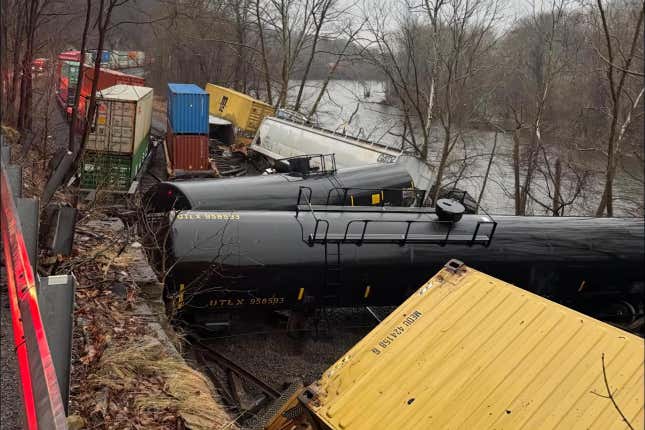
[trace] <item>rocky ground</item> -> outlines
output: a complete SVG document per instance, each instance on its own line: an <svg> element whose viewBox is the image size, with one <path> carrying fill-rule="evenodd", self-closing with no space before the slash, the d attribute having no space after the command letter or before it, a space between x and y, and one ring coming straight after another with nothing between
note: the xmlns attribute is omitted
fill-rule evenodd
<svg viewBox="0 0 645 430"><path fill-rule="evenodd" d="M315 327L312 319L306 320L304 327L298 336L286 332L286 320L275 315L237 315L233 318L230 330L223 332L199 331L204 342L279 391L286 389L291 384L308 385L319 378L321 374L379 323L366 309L355 309L345 308L328 311L326 317ZM246 414L240 419L242 428L253 429L257 424L255 418L263 416L269 404L265 404L256 414ZM256 387L249 383L243 382L243 392L250 401L260 395ZM384 318L393 308L378 308L374 310L380 318ZM220 373L220 386L226 385L226 378Z"/></svg>

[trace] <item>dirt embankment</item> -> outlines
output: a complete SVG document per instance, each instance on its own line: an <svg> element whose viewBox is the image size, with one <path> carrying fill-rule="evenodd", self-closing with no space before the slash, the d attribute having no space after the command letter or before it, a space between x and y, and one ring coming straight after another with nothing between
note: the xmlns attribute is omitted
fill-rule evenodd
<svg viewBox="0 0 645 430"><path fill-rule="evenodd" d="M77 226L74 255L63 269L77 274L79 285L76 297L77 302L72 381L71 411L82 419L89 428L97 426L110 429L135 428L155 428L174 429L184 427L198 430L224 427L230 422L227 412L221 407L213 387L207 378L187 365L178 353L176 347L180 342L165 322L163 306L158 306L161 295L161 287L147 264L140 245L118 218L112 218L98 212L86 213Z"/></svg>
<svg viewBox="0 0 645 430"><path fill-rule="evenodd" d="M41 249L40 274L74 274L78 282L75 300L69 423L71 429L170 429L187 428L197 430L224 428L237 429L221 403L210 380L187 364L178 352L179 340L166 322L161 297L162 288L149 266L137 238L121 220L110 216L120 211L113 206L110 213L100 209L100 204L94 204L79 211L72 257L51 256ZM36 197L40 195L46 179L42 154L35 149L24 151L12 139L12 162L23 167L24 197ZM72 201L69 191L60 191L54 197L53 202L66 204Z"/></svg>

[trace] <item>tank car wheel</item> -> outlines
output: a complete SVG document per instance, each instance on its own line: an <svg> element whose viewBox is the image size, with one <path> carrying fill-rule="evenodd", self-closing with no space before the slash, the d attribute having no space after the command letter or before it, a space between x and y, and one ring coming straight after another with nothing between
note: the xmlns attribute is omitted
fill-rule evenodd
<svg viewBox="0 0 645 430"><path fill-rule="evenodd" d="M635 321L637 314L636 310L632 304L625 300L622 300L611 303L609 307L609 314L613 316L615 322L622 324L629 324Z"/></svg>

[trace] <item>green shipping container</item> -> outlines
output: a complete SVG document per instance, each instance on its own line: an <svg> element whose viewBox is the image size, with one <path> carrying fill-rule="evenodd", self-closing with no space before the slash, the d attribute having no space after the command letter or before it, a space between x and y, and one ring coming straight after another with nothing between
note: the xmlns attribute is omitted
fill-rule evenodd
<svg viewBox="0 0 645 430"><path fill-rule="evenodd" d="M115 192L127 192L142 166L145 159L148 153L148 136L146 136L143 142L139 145L136 153L132 154L117 154L106 152L94 151L88 150L84 153L81 165L81 176L80 183L81 189L88 189Z"/></svg>

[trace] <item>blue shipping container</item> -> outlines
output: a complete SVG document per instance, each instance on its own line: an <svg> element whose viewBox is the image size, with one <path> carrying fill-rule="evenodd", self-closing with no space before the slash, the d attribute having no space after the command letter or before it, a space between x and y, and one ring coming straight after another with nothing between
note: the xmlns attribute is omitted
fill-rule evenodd
<svg viewBox="0 0 645 430"><path fill-rule="evenodd" d="M168 94L167 115L174 134L208 134L209 128L209 94L198 86L193 84L186 84L168 83Z"/></svg>

